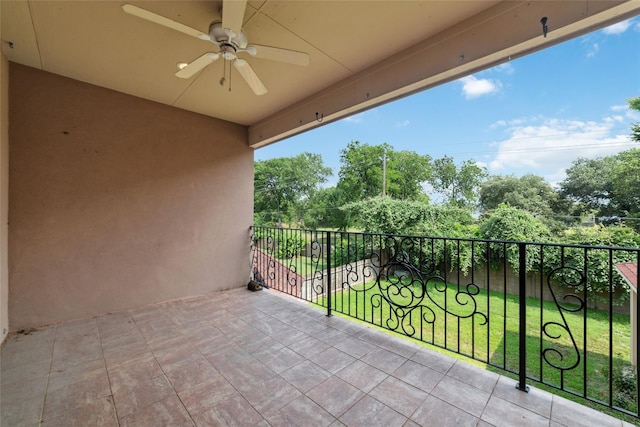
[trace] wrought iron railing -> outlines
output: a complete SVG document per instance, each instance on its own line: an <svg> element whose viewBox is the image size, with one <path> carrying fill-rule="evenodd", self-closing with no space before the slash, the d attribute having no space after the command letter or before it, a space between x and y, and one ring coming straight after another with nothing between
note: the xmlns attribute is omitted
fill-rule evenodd
<svg viewBox="0 0 640 427"><path fill-rule="evenodd" d="M638 392L640 385L636 371L635 349L640 333L634 326L638 313L630 283L638 283L637 265L640 261L640 248L602 247L399 235L256 227L252 231L252 279L265 287L277 290L324 307L328 315L339 313L471 358L516 375L519 389L526 391L528 381L535 381L638 418ZM626 277L617 269L622 264L636 266L635 278Z"/></svg>

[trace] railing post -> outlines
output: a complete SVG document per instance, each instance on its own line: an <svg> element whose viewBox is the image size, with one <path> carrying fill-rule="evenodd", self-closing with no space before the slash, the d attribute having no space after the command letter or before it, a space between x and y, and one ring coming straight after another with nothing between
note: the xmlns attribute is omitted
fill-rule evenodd
<svg viewBox="0 0 640 427"><path fill-rule="evenodd" d="M325 268L327 280L327 316L330 317L332 316L332 291L331 268L331 238L330 231L327 231L325 240L326 244L326 268Z"/></svg>
<svg viewBox="0 0 640 427"><path fill-rule="evenodd" d="M519 381L515 388L528 393L529 388L526 384L526 360L527 354L526 350L527 340L527 325L526 310L527 306L526 283L526 243L518 243L519 255L519 334Z"/></svg>

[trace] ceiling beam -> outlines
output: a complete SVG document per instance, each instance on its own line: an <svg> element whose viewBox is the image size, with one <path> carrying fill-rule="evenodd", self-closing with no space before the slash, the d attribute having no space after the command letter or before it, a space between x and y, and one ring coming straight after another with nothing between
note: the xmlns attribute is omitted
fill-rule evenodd
<svg viewBox="0 0 640 427"><path fill-rule="evenodd" d="M249 145L255 149L348 116L383 104L542 49L576 37L634 16L640 13L640 1L595 1L583 0L579 1L505 1L467 20L349 77L329 88L321 91L254 124L249 127ZM542 17L547 17L548 34L543 34ZM540 73L552 72L552 63L547 67L540 67Z"/></svg>

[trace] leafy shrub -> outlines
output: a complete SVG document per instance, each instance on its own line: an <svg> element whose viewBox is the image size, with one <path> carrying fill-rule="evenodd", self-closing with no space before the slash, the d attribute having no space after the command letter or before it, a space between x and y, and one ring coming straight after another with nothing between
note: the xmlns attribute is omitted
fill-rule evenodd
<svg viewBox="0 0 640 427"><path fill-rule="evenodd" d="M626 365L624 366L618 366L614 367L612 376L613 388L613 394L612 399L614 405L626 410L631 411L635 413L637 409L638 399L638 394L636 386L637 382L637 372L634 366ZM605 376L607 376L608 372L604 372Z"/></svg>
<svg viewBox="0 0 640 427"><path fill-rule="evenodd" d="M295 256L299 255L305 246L306 242L303 236L300 232L288 230L286 234L279 239L277 247L278 251L278 258L291 258Z"/></svg>
<svg viewBox="0 0 640 427"><path fill-rule="evenodd" d="M550 232L544 223L528 212L502 203L489 215L485 218L480 227L480 233L484 239L513 242L547 242L550 236ZM515 244L509 244L504 251L500 246L492 245L491 250L491 259L494 265L499 265L506 258L508 264L517 272L519 268L519 247ZM539 257L539 247L533 246L527 246L527 271L533 270Z"/></svg>
<svg viewBox="0 0 640 427"><path fill-rule="evenodd" d="M588 261L586 265L587 272L582 283L574 288L580 292L586 289L592 299L603 301L607 301L610 292L620 297L614 300L614 304L619 305L628 299L628 292L618 292L627 289L627 284L619 274L614 273L610 280L610 271L612 267L610 261L610 251L601 249L567 248L562 250L558 249L545 251L545 263L550 266L571 266L582 271L585 267L585 255ZM562 238L563 243L590 246L603 246L623 248L629 248L640 247L640 235L629 227L622 225L605 226L601 225L595 225L591 227L573 227L566 230ZM612 249L611 254L611 260L614 264L623 262L636 261L636 252Z"/></svg>

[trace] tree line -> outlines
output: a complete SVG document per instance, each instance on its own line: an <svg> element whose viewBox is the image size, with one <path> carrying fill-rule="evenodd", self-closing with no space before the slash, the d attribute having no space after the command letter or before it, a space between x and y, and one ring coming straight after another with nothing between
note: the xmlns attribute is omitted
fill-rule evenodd
<svg viewBox="0 0 640 427"><path fill-rule="evenodd" d="M622 244L614 241L608 242L604 230L597 235L584 236L585 226L602 230L606 227L617 227L636 235L640 228L640 148L635 148L613 155L593 159L577 158L567 170L565 179L554 188L540 176L529 174L519 177L512 175L492 175L471 159L457 164L450 156L435 159L412 151L399 151L389 144L372 145L352 140L341 152L337 185L328 187L323 186L334 172L324 165L320 154L304 153L297 156L256 161L254 172L254 220L257 225L282 225L311 228L347 229L391 233L422 233L435 236L492 238L500 240L547 241L554 239L560 242L594 244L590 241L573 242L578 234L584 240L597 240L599 244ZM608 236L621 239L634 246L640 246L640 240L636 237L628 241L627 233L620 231ZM640 124L632 124L631 139L640 143ZM628 101L631 108L640 112L640 97Z"/></svg>

